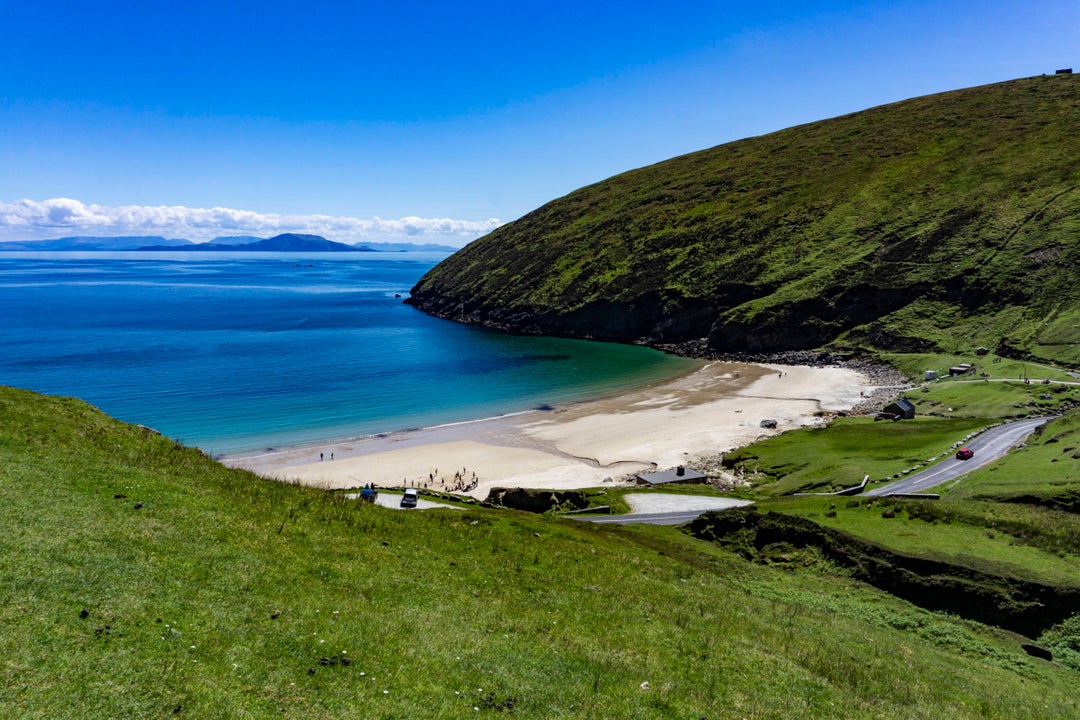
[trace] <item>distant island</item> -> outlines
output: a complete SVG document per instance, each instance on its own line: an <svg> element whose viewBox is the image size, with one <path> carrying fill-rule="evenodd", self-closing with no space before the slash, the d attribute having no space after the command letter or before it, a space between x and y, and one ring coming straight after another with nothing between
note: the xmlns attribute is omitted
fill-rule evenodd
<svg viewBox="0 0 1080 720"><path fill-rule="evenodd" d="M222 236L205 243L197 243L181 238L167 238L159 236L119 236L109 237L75 236L44 240L0 242L0 251L183 251L206 252L443 252L452 253L458 249L448 245L399 243L369 243L353 245L332 241L317 235L290 233L286 233L267 238L248 236Z"/></svg>
<svg viewBox="0 0 1080 720"><path fill-rule="evenodd" d="M128 236L108 237L75 236L44 240L0 242L0 251L120 251L133 250L152 244L172 250L182 246L193 245L191 241L184 239L155 236Z"/></svg>
<svg viewBox="0 0 1080 720"><path fill-rule="evenodd" d="M245 242L224 242L212 241L208 243L179 246L148 245L136 249L142 251L182 251L211 252L219 251L232 252L376 252L368 247L351 245L328 240L320 236L303 234L286 233L269 238Z"/></svg>

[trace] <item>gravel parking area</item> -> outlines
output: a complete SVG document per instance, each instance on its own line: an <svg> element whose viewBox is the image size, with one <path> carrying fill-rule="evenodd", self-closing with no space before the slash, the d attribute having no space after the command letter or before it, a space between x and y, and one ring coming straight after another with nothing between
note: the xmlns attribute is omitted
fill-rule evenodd
<svg viewBox="0 0 1080 720"><path fill-rule="evenodd" d="M753 504L750 501L709 496L698 496L663 493L633 493L623 496L631 508L632 513L659 513L697 511L720 510Z"/></svg>
<svg viewBox="0 0 1080 720"><path fill-rule="evenodd" d="M376 499L375 504L387 508L401 510L400 504L402 496L401 494L380 492ZM462 510L464 508L444 503L440 503L420 498L415 509L420 510L443 508L455 510ZM346 498L359 500L359 493L346 494Z"/></svg>

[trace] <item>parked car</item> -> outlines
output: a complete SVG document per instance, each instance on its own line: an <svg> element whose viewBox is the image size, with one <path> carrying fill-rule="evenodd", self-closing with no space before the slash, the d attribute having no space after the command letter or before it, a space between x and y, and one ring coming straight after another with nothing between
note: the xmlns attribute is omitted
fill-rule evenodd
<svg viewBox="0 0 1080 720"><path fill-rule="evenodd" d="M961 447L956 453L956 458L959 460L967 460L972 458L974 454L972 450L966 447Z"/></svg>
<svg viewBox="0 0 1080 720"><path fill-rule="evenodd" d="M414 488L406 488L404 492L400 505L403 508L413 508L417 507L418 499L418 490Z"/></svg>

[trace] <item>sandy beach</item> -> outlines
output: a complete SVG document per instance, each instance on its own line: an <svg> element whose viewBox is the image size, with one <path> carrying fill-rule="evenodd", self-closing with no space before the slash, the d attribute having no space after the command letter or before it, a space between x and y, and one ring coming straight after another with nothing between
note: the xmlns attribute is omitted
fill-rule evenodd
<svg viewBox="0 0 1080 720"><path fill-rule="evenodd" d="M492 487L523 487L565 489L600 486L618 482L637 472L683 465L794 427L823 423L828 415L850 409L875 388L867 377L854 370L835 367L778 366L715 362L687 375L600 400L484 420L387 434L358 440L223 457L224 464L249 469L265 477L331 489L358 488L371 481L382 487L416 486L459 491L483 499ZM762 419L777 420L777 429L761 429Z"/></svg>

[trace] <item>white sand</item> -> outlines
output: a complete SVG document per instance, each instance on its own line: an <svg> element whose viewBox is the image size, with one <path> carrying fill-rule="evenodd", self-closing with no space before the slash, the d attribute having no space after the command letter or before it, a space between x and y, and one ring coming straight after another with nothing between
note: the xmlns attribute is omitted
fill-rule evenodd
<svg viewBox="0 0 1080 720"><path fill-rule="evenodd" d="M422 486L435 478L432 489L451 489L457 471L466 483L477 482L467 494L484 499L491 487L533 487L567 489L598 486L640 471L692 463L693 458L722 452L793 427L825 422L820 415L853 408L860 400L860 392L872 389L866 377L850 369L711 363L686 376L648 386L618 396L557 409L320 446L225 458L227 465L247 468L265 476L331 489L360 487L372 481L381 487ZM778 421L776 431L759 428L764 417Z"/></svg>

